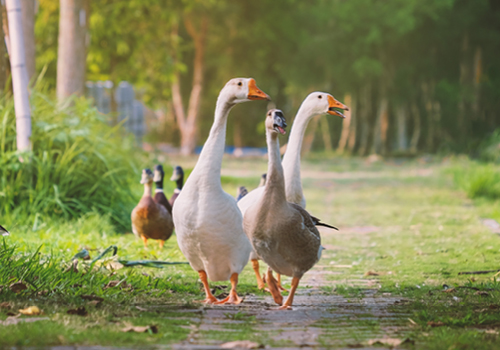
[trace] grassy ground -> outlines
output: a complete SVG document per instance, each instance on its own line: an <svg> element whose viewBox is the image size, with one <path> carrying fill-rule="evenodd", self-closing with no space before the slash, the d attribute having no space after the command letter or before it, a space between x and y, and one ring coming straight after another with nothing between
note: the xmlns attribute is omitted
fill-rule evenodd
<svg viewBox="0 0 500 350"><path fill-rule="evenodd" d="M494 349L498 347L498 331L500 327L500 286L491 273L483 275L457 275L463 271L497 269L500 261L500 239L481 223L481 218L498 218L500 203L482 200L471 201L453 183L450 167L465 166L462 159L449 164L438 161L394 161L370 163L360 159L316 158L304 162L302 166L308 210L325 221L339 226L340 232L326 235L324 241L327 249L320 265L325 281L320 289L324 296L338 296L361 312L369 291L380 297L398 297L398 303L387 306L388 310L403 315L392 326L401 328L401 338L411 338L415 348L456 349ZM130 234L116 234L108 219L94 213L74 222L64 223L53 221L17 225L11 236L5 238L0 253L0 303L7 302L0 310L0 320L6 320L9 312L17 315L17 310L36 304L49 320L0 327L9 330L0 337L0 346L23 346L72 344L130 346L179 343L191 338L199 305L192 301L202 299L201 286L194 271L186 265L169 266L163 269L143 268L118 268L115 257L98 261L91 272L81 261L78 272L65 272L73 256L85 246L93 259L109 245L117 245L120 260L155 259L171 261L184 261L173 236L161 251L153 241L147 249ZM227 312L227 332L201 332L208 339L228 340L247 339L274 346L292 344L273 338L278 329L255 331L261 322L258 315L239 312ZM252 188L257 185L259 175L266 170L266 161L225 159L223 167L223 185L229 193L235 194L237 186L242 184ZM320 319L316 325L324 330L319 339L319 345L337 344L344 347L369 340L353 331L352 339L338 341L337 324ZM353 317L342 320L353 328L384 330L387 325L382 317ZM248 265L240 278L240 294L263 296L255 287L252 269ZM157 325L158 332L125 333L120 330L130 325L139 326ZM8 286L21 280L28 288L16 294ZM66 311L85 306L88 316L71 315ZM340 312L337 305L330 305L331 313ZM116 287L108 286L111 281L121 282ZM172 159L173 163L184 164L182 159ZM191 309L194 316L185 316Z"/></svg>

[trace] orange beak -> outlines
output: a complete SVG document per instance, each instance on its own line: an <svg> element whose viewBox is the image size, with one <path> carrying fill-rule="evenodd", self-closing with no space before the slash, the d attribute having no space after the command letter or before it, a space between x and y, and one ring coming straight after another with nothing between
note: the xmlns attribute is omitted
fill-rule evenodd
<svg viewBox="0 0 500 350"><path fill-rule="evenodd" d="M331 115L336 115L342 118L346 117L340 112L335 109L336 108L337 108L348 111L350 109L345 105L336 100L333 96L329 95L328 96L329 107L327 113Z"/></svg>
<svg viewBox="0 0 500 350"><path fill-rule="evenodd" d="M248 83L248 88L249 90L247 98L250 100L271 100L271 98L265 93L256 86L256 83L254 79L250 79Z"/></svg>

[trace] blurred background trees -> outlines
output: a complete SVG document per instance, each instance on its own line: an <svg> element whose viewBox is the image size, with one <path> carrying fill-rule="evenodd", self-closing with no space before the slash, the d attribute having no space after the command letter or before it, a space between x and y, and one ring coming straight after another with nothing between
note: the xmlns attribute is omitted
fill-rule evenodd
<svg viewBox="0 0 500 350"><path fill-rule="evenodd" d="M44 82L61 96L82 92L84 80L111 80L116 87L123 79L133 84L139 97L154 113L158 126L150 130L147 141L174 144L186 155L202 143L208 133L218 92L227 80L236 76L251 76L272 96L277 107L291 120L303 98L311 91L320 90L329 92L352 108L351 119L342 121L322 116L311 123L304 147L317 150L336 150L340 153L395 155L443 152L472 152L500 125L500 3L493 0L319 0L308 2L293 0L216 1L106 0L38 0L34 6L36 57L26 48L28 66L36 61L36 74L44 71ZM229 122L228 143L237 146L264 146L261 105L248 105L235 109ZM32 9L34 0L23 0L23 18L33 16L26 8ZM78 88L64 86L70 80L78 84Z"/></svg>

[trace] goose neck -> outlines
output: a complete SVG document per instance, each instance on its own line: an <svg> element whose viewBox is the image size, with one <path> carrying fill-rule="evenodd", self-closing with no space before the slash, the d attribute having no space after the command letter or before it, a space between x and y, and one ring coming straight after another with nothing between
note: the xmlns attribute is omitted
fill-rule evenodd
<svg viewBox="0 0 500 350"><path fill-rule="evenodd" d="M269 158L268 163L268 171L265 189L266 194L272 193L278 196L282 201L286 201L284 182L284 178L283 169L281 162L280 150L279 143L278 134L270 131L266 131L266 137L268 148L268 154Z"/></svg>
<svg viewBox="0 0 500 350"><path fill-rule="evenodd" d="M144 185L144 190L143 197L149 197L147 196L151 197L152 185L152 183L147 183L145 184Z"/></svg>

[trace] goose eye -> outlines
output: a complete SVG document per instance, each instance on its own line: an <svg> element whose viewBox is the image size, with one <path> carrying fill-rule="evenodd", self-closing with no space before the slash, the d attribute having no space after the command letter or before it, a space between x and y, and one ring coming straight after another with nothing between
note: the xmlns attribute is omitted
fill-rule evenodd
<svg viewBox="0 0 500 350"><path fill-rule="evenodd" d="M238 82L238 86L242 86L242 82Z"/></svg>
<svg viewBox="0 0 500 350"><path fill-rule="evenodd" d="M322 95L319 95L318 98L321 99L322 97Z"/></svg>

